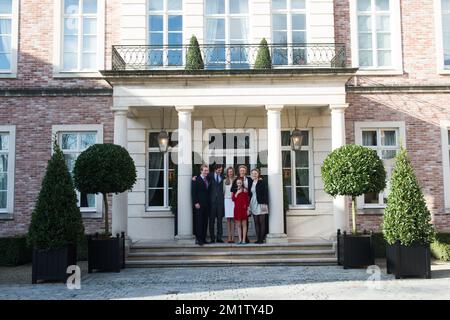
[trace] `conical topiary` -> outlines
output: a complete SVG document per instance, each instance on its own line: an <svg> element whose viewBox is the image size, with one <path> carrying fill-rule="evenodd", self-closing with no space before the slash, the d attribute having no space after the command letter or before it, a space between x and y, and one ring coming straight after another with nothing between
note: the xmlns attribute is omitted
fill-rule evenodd
<svg viewBox="0 0 450 320"><path fill-rule="evenodd" d="M190 44L186 55L186 64L185 69L188 70L199 70L204 69L204 64L201 53L199 45L197 38L193 35L190 40Z"/></svg>
<svg viewBox="0 0 450 320"><path fill-rule="evenodd" d="M385 239L390 244L394 244L397 240L403 245L407 246L414 243L427 244L431 243L434 239L435 235L434 227L431 223L431 215L428 209L422 192L407 154L406 150L402 148L400 152L397 156L391 179L391 189L388 196L387 205L384 214L384 220L382 225L382 229Z"/></svg>
<svg viewBox="0 0 450 320"><path fill-rule="evenodd" d="M271 69L272 67L272 63L269 49L268 44L265 38L263 38L260 43L258 50L257 55L255 62L254 69Z"/></svg>
<svg viewBox="0 0 450 320"><path fill-rule="evenodd" d="M54 153L48 163L47 169L32 217L28 233L28 241L30 245L37 249L59 249L70 244L76 245L83 238L84 230L81 214L77 204L77 198L72 179L65 161L64 156L55 139L54 148Z"/></svg>

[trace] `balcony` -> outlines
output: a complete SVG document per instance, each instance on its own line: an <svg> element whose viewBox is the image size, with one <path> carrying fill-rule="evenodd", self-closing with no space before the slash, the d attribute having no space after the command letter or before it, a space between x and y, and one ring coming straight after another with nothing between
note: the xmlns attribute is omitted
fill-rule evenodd
<svg viewBox="0 0 450 320"><path fill-rule="evenodd" d="M329 69L341 69L346 67L345 45L341 44L303 44L270 44L269 49L271 56L273 69L308 69L312 68ZM178 46L125 45L117 45L112 47L112 71L123 71L166 70L175 69L184 70L186 53L190 45ZM210 45L200 45L200 49L206 70L248 70L253 69L260 44L212 44Z"/></svg>

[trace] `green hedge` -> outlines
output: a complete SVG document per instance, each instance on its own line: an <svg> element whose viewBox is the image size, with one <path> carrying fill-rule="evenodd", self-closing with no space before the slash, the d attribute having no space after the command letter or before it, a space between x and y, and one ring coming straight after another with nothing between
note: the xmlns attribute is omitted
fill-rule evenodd
<svg viewBox="0 0 450 320"><path fill-rule="evenodd" d="M14 237L0 238L0 266L16 266L26 264L32 262L32 252L31 248L27 245L26 236L21 236L19 237ZM87 237L84 237L81 243L77 247L78 261L87 261Z"/></svg>
<svg viewBox="0 0 450 320"><path fill-rule="evenodd" d="M446 233L441 233L443 234L438 234L436 235L436 239L431 245L431 252L434 258L443 261L450 261L450 234Z"/></svg>
<svg viewBox="0 0 450 320"><path fill-rule="evenodd" d="M22 237L16 237L0 238L0 266L15 266L23 264L30 263L32 255L30 249L27 244L26 237L24 236Z"/></svg>

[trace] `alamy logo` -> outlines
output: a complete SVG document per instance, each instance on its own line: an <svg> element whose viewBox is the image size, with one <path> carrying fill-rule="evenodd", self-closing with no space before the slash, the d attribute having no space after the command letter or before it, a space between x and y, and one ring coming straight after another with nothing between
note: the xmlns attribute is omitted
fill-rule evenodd
<svg viewBox="0 0 450 320"><path fill-rule="evenodd" d="M66 285L69 290L80 290L81 288L81 270L79 266L75 265L70 265L67 269L66 273L70 274L70 275L67 279Z"/></svg>

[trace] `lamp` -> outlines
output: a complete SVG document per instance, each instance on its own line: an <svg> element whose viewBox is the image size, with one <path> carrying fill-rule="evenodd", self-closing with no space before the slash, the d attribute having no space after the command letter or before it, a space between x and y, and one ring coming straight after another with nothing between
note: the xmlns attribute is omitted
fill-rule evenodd
<svg viewBox="0 0 450 320"><path fill-rule="evenodd" d="M292 150L296 151L300 151L302 146L303 138L303 136L302 132L298 129L297 128L297 122L296 107L295 110L295 119L296 125L295 123L295 128L291 134L290 141L291 139L291 146Z"/></svg>
<svg viewBox="0 0 450 320"><path fill-rule="evenodd" d="M158 141L159 149L161 153L165 153L168 151L169 141L169 136L167 132L163 129L158 135ZM164 128L165 121L164 116L164 109L163 107L163 112L162 127Z"/></svg>

